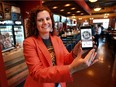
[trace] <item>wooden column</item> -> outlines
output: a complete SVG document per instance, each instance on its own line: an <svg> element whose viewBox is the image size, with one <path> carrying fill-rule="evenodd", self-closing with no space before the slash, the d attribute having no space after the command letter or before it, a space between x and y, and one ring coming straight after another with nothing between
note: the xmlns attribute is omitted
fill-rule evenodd
<svg viewBox="0 0 116 87"><path fill-rule="evenodd" d="M5 71L3 58L2 55L1 46L0 48L0 87L8 87L8 84Z"/></svg>

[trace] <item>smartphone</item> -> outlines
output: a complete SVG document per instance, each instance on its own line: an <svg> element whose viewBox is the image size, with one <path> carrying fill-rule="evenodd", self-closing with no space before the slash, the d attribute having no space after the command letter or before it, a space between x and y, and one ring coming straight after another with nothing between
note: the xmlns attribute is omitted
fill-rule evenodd
<svg viewBox="0 0 116 87"><path fill-rule="evenodd" d="M91 26L84 26L80 28L81 34L82 48L83 49L89 49L93 48L93 43L92 34L92 30Z"/></svg>

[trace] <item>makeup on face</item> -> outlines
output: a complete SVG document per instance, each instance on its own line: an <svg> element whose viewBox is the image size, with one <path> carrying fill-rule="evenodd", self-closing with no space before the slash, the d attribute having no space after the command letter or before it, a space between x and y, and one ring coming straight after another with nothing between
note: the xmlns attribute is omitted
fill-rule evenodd
<svg viewBox="0 0 116 87"><path fill-rule="evenodd" d="M37 27L40 33L49 33L51 31L52 27L52 22L49 12L45 11L42 11L38 13L37 16Z"/></svg>

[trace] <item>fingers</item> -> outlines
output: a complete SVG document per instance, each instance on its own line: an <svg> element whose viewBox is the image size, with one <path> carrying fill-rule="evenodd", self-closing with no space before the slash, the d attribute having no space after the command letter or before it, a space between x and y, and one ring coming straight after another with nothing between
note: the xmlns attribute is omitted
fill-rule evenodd
<svg viewBox="0 0 116 87"><path fill-rule="evenodd" d="M77 57L80 58L81 58L82 54L82 48L79 48L80 52L79 50Z"/></svg>
<svg viewBox="0 0 116 87"><path fill-rule="evenodd" d="M87 60L92 56L95 51L95 49L91 49L87 55L86 55L84 59Z"/></svg>
<svg viewBox="0 0 116 87"><path fill-rule="evenodd" d="M82 46L80 45L82 44L80 40L76 45L77 46Z"/></svg>
<svg viewBox="0 0 116 87"><path fill-rule="evenodd" d="M82 56L82 48L78 48L79 52L78 50L77 52L76 56L77 54L76 58L81 58Z"/></svg>
<svg viewBox="0 0 116 87"><path fill-rule="evenodd" d="M93 44L95 44L95 41L93 41Z"/></svg>
<svg viewBox="0 0 116 87"><path fill-rule="evenodd" d="M74 50L76 50L81 47L81 42L80 41L75 45Z"/></svg>
<svg viewBox="0 0 116 87"><path fill-rule="evenodd" d="M91 57L91 61L90 61L92 64L97 54L95 51Z"/></svg>
<svg viewBox="0 0 116 87"><path fill-rule="evenodd" d="M95 49L94 49L90 50L90 51L85 58L85 63L89 66L90 66L94 59L96 55Z"/></svg>
<svg viewBox="0 0 116 87"><path fill-rule="evenodd" d="M97 47L95 41L93 41L93 48L96 49Z"/></svg>
<svg viewBox="0 0 116 87"><path fill-rule="evenodd" d="M99 61L99 59L95 59L91 64L92 65Z"/></svg>
<svg viewBox="0 0 116 87"><path fill-rule="evenodd" d="M95 39L94 35L93 37L92 35L92 39Z"/></svg>
<svg viewBox="0 0 116 87"><path fill-rule="evenodd" d="M91 62L91 66L92 65L98 61L98 59L95 59L95 58L97 54L96 51L93 56L93 58Z"/></svg>

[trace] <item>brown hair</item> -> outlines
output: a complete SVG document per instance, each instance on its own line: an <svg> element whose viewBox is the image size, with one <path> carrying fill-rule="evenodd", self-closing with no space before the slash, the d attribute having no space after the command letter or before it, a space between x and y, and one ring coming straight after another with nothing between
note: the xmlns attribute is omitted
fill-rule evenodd
<svg viewBox="0 0 116 87"><path fill-rule="evenodd" d="M53 30L52 32L50 32L52 36L54 34L54 25L53 14L52 13L47 7L43 6L38 6L30 11L28 20L27 25L27 37L33 36L38 37L39 33L38 28L37 30L36 22L37 14L40 12L45 10L49 12L52 22L52 26Z"/></svg>

